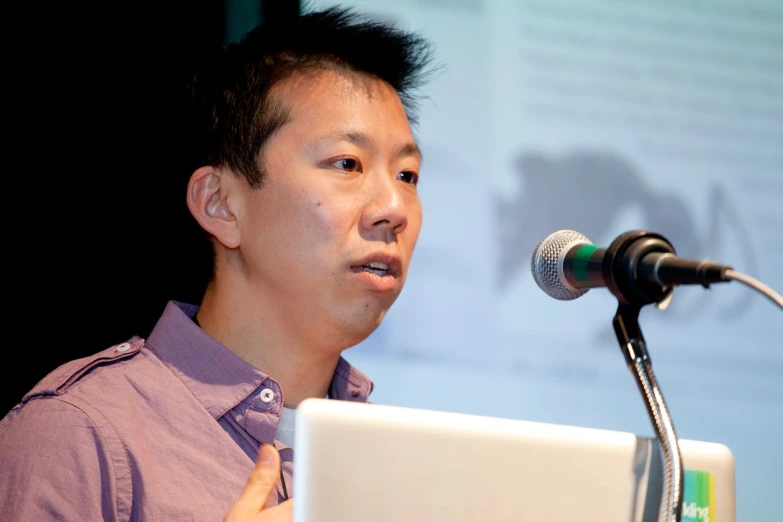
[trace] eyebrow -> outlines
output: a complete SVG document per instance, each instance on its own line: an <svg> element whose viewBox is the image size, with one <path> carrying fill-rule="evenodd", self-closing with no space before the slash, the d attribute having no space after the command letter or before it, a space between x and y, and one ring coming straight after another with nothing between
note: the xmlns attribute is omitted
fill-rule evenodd
<svg viewBox="0 0 783 522"><path fill-rule="evenodd" d="M362 148L372 151L377 151L377 147L373 139L367 134L360 132L347 131L345 132L337 132L326 136L317 141L329 140L338 141L346 141ZM421 162L423 155L418 145L414 142L409 142L399 147L393 157L413 156L417 156Z"/></svg>

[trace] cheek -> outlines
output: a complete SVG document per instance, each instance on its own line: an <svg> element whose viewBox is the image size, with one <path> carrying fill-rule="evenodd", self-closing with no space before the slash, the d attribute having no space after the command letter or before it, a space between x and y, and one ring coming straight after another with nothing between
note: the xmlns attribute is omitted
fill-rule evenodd
<svg viewBox="0 0 783 522"><path fill-rule="evenodd" d="M348 231L356 224L363 205L361 195L347 187L338 186L327 186L320 190L303 194L303 200L309 201L310 213L312 219L318 222L327 230L332 230L338 233Z"/></svg>
<svg viewBox="0 0 783 522"><path fill-rule="evenodd" d="M421 228L423 220L423 213L421 204L419 199L417 197L414 201L410 202L408 207L409 211L408 224L406 231L408 232L409 241L411 243L411 251L417 241Z"/></svg>
<svg viewBox="0 0 783 522"><path fill-rule="evenodd" d="M291 201L291 208L296 208L294 219L299 222L298 230L292 231L301 237L300 242L301 249L310 249L310 255L305 257L333 257L335 247L345 246L346 241L357 222L359 199L346 194L333 191L303 191L299 196L298 201Z"/></svg>

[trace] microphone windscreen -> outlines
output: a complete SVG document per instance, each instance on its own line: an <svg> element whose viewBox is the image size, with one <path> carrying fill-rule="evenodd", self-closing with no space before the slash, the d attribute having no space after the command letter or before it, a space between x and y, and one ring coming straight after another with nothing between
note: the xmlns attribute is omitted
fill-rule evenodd
<svg viewBox="0 0 783 522"><path fill-rule="evenodd" d="M562 264L565 254L573 247L580 244L593 244L590 240L581 233L571 230L558 230L540 241L533 253L531 260L531 271L538 286L548 295L559 300L573 300L585 294L588 288L575 290L568 288L564 282Z"/></svg>

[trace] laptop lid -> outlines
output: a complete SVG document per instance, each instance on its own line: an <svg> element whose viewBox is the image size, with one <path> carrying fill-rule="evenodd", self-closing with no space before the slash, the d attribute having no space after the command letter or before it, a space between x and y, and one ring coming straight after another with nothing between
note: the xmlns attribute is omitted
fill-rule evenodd
<svg viewBox="0 0 783 522"><path fill-rule="evenodd" d="M294 486L295 495L294 522L333 522L354 521L391 522L482 522L509 521L656 522L661 495L662 465L657 441L630 433L455 413L321 399L307 399L297 407ZM735 467L732 452L722 444L680 439L680 446L685 472L682 522L735 522Z"/></svg>

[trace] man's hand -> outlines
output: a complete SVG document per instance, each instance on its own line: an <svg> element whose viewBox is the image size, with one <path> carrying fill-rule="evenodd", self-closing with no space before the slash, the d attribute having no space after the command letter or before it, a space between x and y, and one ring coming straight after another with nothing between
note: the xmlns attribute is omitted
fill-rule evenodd
<svg viewBox="0 0 783 522"><path fill-rule="evenodd" d="M280 474L280 459L279 454L273 445L262 444L259 453L256 466L249 478L245 488L237 502L233 505L225 516L222 522L291 522L293 501L289 500L269 509L264 510L267 500L274 489Z"/></svg>

